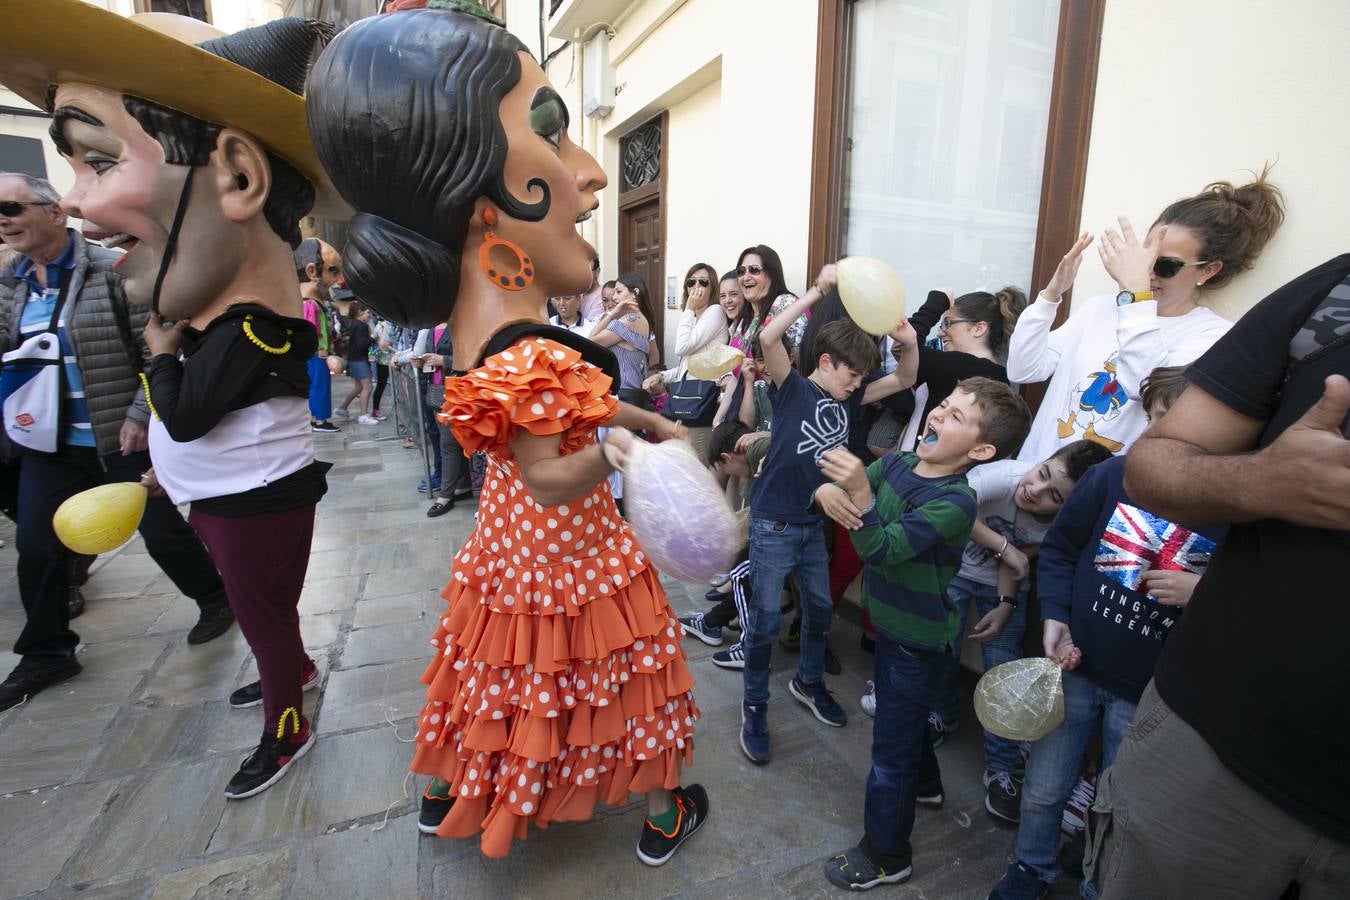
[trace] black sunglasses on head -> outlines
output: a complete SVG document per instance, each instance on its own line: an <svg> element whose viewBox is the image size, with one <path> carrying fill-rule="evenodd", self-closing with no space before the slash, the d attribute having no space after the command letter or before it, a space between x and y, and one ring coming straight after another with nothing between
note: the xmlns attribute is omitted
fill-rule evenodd
<svg viewBox="0 0 1350 900"><path fill-rule="evenodd" d="M756 264L744 265L737 268L736 273L737 277L742 277L747 274L758 276L764 272L764 266Z"/></svg>
<svg viewBox="0 0 1350 900"><path fill-rule="evenodd" d="M1208 264L1208 261L1186 262L1180 259L1172 257L1160 257L1154 262L1153 272L1163 279L1169 279L1175 276L1184 268L1190 266L1202 266Z"/></svg>
<svg viewBox="0 0 1350 900"><path fill-rule="evenodd" d="M693 277L686 279L684 285L686 289L690 289L697 285L701 287L708 287L710 283L706 277Z"/></svg>
<svg viewBox="0 0 1350 900"><path fill-rule="evenodd" d="M0 203L0 214L9 217L14 217L22 214L24 208L32 206L39 207L52 206L52 202L32 202L4 201Z"/></svg>

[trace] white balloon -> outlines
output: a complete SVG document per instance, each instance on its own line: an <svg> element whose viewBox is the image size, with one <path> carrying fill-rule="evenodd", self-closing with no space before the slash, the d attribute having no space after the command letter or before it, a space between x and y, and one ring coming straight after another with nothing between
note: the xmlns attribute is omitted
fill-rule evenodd
<svg viewBox="0 0 1350 900"><path fill-rule="evenodd" d="M698 379L715 380L731 372L744 361L744 352L727 344L714 344L690 356L686 361L689 374Z"/></svg>
<svg viewBox="0 0 1350 900"><path fill-rule="evenodd" d="M841 259L837 264L839 294L847 311L856 324L865 331L874 335L887 335L905 319L904 289L900 277L888 264L879 259L855 256Z"/></svg>
<svg viewBox="0 0 1350 900"><path fill-rule="evenodd" d="M658 571L683 581L702 582L719 573L729 571L739 548L737 520L711 472L697 459L691 447L683 441L672 440L656 445L634 440L624 468L624 511L641 545Z"/></svg>
<svg viewBox="0 0 1350 900"><path fill-rule="evenodd" d="M1020 659L996 666L985 673L977 684L974 704L977 717L984 728L1001 737L1017 741L1036 741L1056 727L1064 720L1064 701L1061 669L1049 659L1041 657Z"/></svg>

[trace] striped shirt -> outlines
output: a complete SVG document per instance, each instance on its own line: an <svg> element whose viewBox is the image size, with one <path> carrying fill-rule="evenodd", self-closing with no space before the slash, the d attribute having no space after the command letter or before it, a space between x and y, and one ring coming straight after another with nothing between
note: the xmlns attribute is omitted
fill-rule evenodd
<svg viewBox="0 0 1350 900"><path fill-rule="evenodd" d="M948 584L961 568L963 550L968 543L977 511L977 500L963 473L926 479L912 471L919 459L912 453L890 453L868 466L867 473L875 501L874 507L862 515L862 527L849 534L864 564L862 587L863 604L875 625L890 638L906 646L936 651L954 644L960 628L960 612L946 596Z"/></svg>
<svg viewBox="0 0 1350 900"><path fill-rule="evenodd" d="M23 279L28 287L28 299L23 308L20 320L21 341L48 331L60 295L63 272L73 270L75 266L75 245L71 237L62 255L45 266L45 286L38 281L35 267L30 259L23 257L15 268L15 277ZM82 377L66 327L66 316L73 304L68 302L62 306L57 325L57 332L63 359L63 398L62 419L65 424L61 443L71 446L96 447Z"/></svg>

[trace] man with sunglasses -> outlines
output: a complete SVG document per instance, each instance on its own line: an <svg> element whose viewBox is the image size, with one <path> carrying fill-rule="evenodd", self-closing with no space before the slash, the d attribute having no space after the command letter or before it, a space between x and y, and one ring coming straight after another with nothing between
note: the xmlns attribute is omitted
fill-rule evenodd
<svg viewBox="0 0 1350 900"><path fill-rule="evenodd" d="M0 349L7 351L57 323L56 331L63 348L61 429L55 454L24 451L19 458L18 577L27 622L13 649L23 660L0 686L0 711L82 671L73 654L80 638L69 626L70 571L68 555L52 531L52 512L67 496L102 483L138 480L150 466L147 445L148 410L140 389L141 343L132 337L144 328L147 312L129 309L120 278L112 271L123 255L85 242L83 236L67 228L59 194L47 181L27 175L0 173L0 238L16 255L0 273ZM150 498L140 528L150 554L180 590L197 601L201 616L187 638L197 645L223 634L234 622L218 572L198 537L166 498ZM6 456L18 450L4 440Z"/></svg>
<svg viewBox="0 0 1350 900"><path fill-rule="evenodd" d="M332 422L331 375L327 365L327 356L336 349L336 331L328 309L333 289L342 279L341 257L334 247L316 238L305 238L294 252L305 318L313 324L319 336L318 351L309 361L308 370L310 380L309 403L312 431L318 433L332 433L342 430Z"/></svg>

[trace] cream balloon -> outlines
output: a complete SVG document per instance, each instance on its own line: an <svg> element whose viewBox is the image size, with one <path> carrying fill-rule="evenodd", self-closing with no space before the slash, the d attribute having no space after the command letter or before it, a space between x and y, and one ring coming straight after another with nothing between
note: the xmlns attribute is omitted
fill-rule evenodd
<svg viewBox="0 0 1350 900"><path fill-rule="evenodd" d="M985 729L1001 737L1016 741L1036 741L1056 727L1064 720L1064 700L1061 669L1049 659L1041 657L1019 659L991 668L980 678L975 691L974 704L977 717Z"/></svg>
<svg viewBox="0 0 1350 900"><path fill-rule="evenodd" d="M735 370L745 360L743 351L725 344L715 344L690 356L687 360L688 373L697 379L715 380Z"/></svg>
<svg viewBox="0 0 1350 900"><path fill-rule="evenodd" d="M905 319L905 301L903 284L895 270L882 260L856 256L843 258L837 263L838 287L841 299L849 315L860 328L873 335L887 335Z"/></svg>
<svg viewBox="0 0 1350 900"><path fill-rule="evenodd" d="M640 544L658 571L682 581L703 582L716 573L729 571L740 545L736 518L710 471L698 460L689 444L674 439L656 445L634 440L624 467L625 514Z"/></svg>
<svg viewBox="0 0 1350 900"><path fill-rule="evenodd" d="M139 526L148 496L148 490L137 482L121 482L98 486L74 495L60 505L53 517L54 531L63 544L75 553L95 555L111 551L129 540Z"/></svg>

